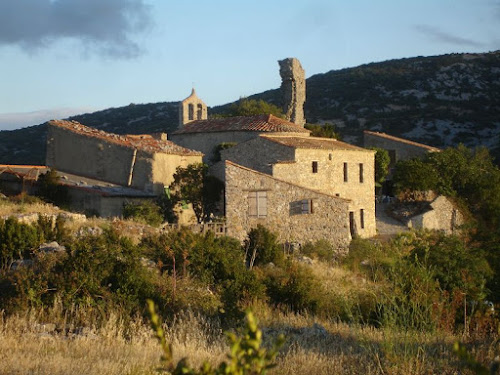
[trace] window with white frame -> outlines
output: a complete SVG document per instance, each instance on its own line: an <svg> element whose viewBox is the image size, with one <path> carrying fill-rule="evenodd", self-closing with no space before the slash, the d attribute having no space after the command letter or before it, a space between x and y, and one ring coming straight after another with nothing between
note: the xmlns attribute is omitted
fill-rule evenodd
<svg viewBox="0 0 500 375"><path fill-rule="evenodd" d="M267 217L267 191L252 191L248 193L249 213L249 217L263 218Z"/></svg>
<svg viewBox="0 0 500 375"><path fill-rule="evenodd" d="M290 202L290 215L310 214L313 213L313 201L310 199L304 199L298 201Z"/></svg>

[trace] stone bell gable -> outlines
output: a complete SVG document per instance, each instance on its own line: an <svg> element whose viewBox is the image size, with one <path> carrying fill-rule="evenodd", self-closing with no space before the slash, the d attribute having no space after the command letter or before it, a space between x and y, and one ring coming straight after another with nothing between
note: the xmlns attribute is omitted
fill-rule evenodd
<svg viewBox="0 0 500 375"><path fill-rule="evenodd" d="M179 103L179 128L186 124L196 120L206 120L208 116L207 113L207 106L197 95L193 87L191 94L185 99Z"/></svg>

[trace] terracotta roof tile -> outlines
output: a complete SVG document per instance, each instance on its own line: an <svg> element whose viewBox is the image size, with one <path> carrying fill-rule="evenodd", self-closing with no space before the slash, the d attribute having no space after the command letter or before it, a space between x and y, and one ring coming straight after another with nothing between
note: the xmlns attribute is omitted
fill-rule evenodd
<svg viewBox="0 0 500 375"><path fill-rule="evenodd" d="M261 135L262 138L270 141L284 145L290 147L302 149L313 149L336 150L352 150L357 151L374 152L369 150L330 138L308 137L295 136L293 137L278 135Z"/></svg>
<svg viewBox="0 0 500 375"><path fill-rule="evenodd" d="M153 153L160 153L182 155L203 155L202 153L182 147L168 140L159 140L154 138L150 135L120 135L109 133L93 128L88 127L75 121L57 120L51 120L47 124L66 129L72 132L100 139L107 142L121 145L125 147L134 148L143 151Z"/></svg>
<svg viewBox="0 0 500 375"><path fill-rule="evenodd" d="M441 149L423 144L390 135L386 134L387 133L376 132L365 130L364 133L366 134L375 136L407 144L419 147L424 148L432 152L439 152L442 150Z"/></svg>
<svg viewBox="0 0 500 375"><path fill-rule="evenodd" d="M242 116L222 118L203 120L197 120L186 124L180 129L172 133L175 134L183 134L189 133L212 132L235 131L279 132L310 134L310 131L301 126L277 117L273 115L259 115L255 116Z"/></svg>

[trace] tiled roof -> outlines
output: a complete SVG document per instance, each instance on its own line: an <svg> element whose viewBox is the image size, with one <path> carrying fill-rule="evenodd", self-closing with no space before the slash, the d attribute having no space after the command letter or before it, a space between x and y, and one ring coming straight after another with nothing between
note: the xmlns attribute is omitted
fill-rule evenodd
<svg viewBox="0 0 500 375"><path fill-rule="evenodd" d="M309 134L310 131L301 126L277 117L273 115L258 115L254 116L242 116L193 121L186 124L180 129L172 133L175 134L182 134L191 133L212 132L237 131L275 132L300 133Z"/></svg>
<svg viewBox="0 0 500 375"><path fill-rule="evenodd" d="M336 150L352 150L357 151L374 152L369 150L343 142L330 138L308 137L295 136L289 137L290 136L272 135L261 135L262 138L267 140L281 144L290 147L302 149L313 149Z"/></svg>
<svg viewBox="0 0 500 375"><path fill-rule="evenodd" d="M104 141L152 153L160 153L182 155L203 155L202 153L182 147L170 141L156 139L149 135L120 135L109 133L93 128L85 126L75 121L56 120L48 121L48 124L54 126L66 129L76 133L100 139Z"/></svg>
<svg viewBox="0 0 500 375"><path fill-rule="evenodd" d="M407 144L419 147L424 148L432 152L439 152L442 150L441 149L423 144L412 141L405 139L389 135L385 133L375 132L374 132L366 130L363 132L366 134L375 136L383 138L390 140Z"/></svg>

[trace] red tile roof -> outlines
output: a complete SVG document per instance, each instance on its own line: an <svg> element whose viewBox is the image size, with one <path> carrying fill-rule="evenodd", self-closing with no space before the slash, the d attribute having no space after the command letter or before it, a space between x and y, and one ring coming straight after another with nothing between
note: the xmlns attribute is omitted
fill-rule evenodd
<svg viewBox="0 0 500 375"><path fill-rule="evenodd" d="M330 138L309 137L295 136L269 135L261 135L262 138L270 141L284 145L290 147L302 149L313 149L336 150L346 150L363 151L374 152L369 150Z"/></svg>
<svg viewBox="0 0 500 375"><path fill-rule="evenodd" d="M175 134L182 134L191 133L212 132L239 131L272 132L300 133L309 134L310 131L301 126L277 117L273 115L257 115L255 116L242 116L193 121L186 124L180 129L172 133Z"/></svg>
<svg viewBox="0 0 500 375"><path fill-rule="evenodd" d="M439 152L442 150L441 149L423 144L390 135L386 134L387 133L375 132L365 130L364 133L370 135L383 138L390 140L407 144L419 147L424 148L432 152Z"/></svg>
<svg viewBox="0 0 500 375"><path fill-rule="evenodd" d="M85 126L75 121L56 120L52 120L48 122L48 124L56 127L63 128L76 133L100 139L107 142L152 153L160 153L182 155L203 155L202 153L182 147L168 140L159 140L154 138L150 135L120 135L109 133L93 128Z"/></svg>

